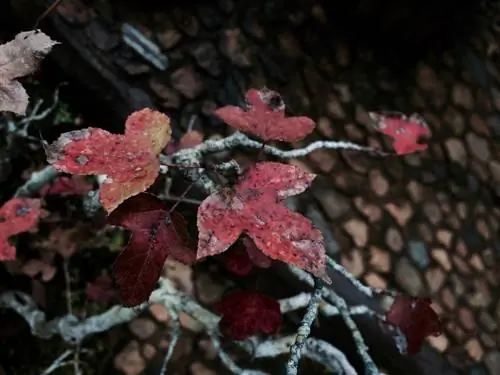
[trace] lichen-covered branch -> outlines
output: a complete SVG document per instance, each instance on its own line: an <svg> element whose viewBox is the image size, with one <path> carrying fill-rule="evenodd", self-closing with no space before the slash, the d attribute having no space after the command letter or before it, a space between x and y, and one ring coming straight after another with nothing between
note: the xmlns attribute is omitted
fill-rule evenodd
<svg viewBox="0 0 500 375"><path fill-rule="evenodd" d="M33 195L39 192L45 185L49 184L57 178L60 173L53 167L49 165L45 167L39 171L33 172L26 182L22 186L18 188L15 194L15 197L28 197Z"/></svg>
<svg viewBox="0 0 500 375"><path fill-rule="evenodd" d="M298 371L298 367L304 345L310 333L312 324L316 318L318 308L322 298L322 283L316 279L315 282L315 289L309 301L306 312L298 328L295 341L290 349L290 358L286 367L287 375L296 375Z"/></svg>
<svg viewBox="0 0 500 375"><path fill-rule="evenodd" d="M326 341L310 337L305 340L302 352L303 356L320 363L335 374L342 375L358 375L356 371L349 362L345 355L338 349ZM273 358L288 353L290 346L295 342L295 335L291 335L275 340L268 340L263 342L258 345L254 353L253 357L257 359L264 358Z"/></svg>

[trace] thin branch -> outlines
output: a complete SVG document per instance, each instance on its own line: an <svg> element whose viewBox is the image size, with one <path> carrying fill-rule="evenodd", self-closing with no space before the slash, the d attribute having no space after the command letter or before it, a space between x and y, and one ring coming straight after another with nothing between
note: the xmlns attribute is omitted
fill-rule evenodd
<svg viewBox="0 0 500 375"><path fill-rule="evenodd" d="M363 361L365 368L365 373L368 375L381 375L376 365L371 357L368 352L368 348L356 324L349 313L349 310L347 304L343 298L338 295L332 290L330 290L328 301L338 308L343 319L347 326L350 330L354 339L358 353Z"/></svg>
<svg viewBox="0 0 500 375"><path fill-rule="evenodd" d="M32 173L28 180L19 188L17 190L14 196L17 197L28 197L33 195L37 193L46 185L50 183L56 179L60 173L54 167L50 166L45 166L42 170Z"/></svg>
<svg viewBox="0 0 500 375"><path fill-rule="evenodd" d="M216 331L209 331L209 335L220 359L224 366L229 370L235 374L240 375L269 375L269 374L257 370L243 369L235 363L233 359L224 351L222 347L221 342Z"/></svg>
<svg viewBox="0 0 500 375"><path fill-rule="evenodd" d="M71 362L64 362L64 360L72 354L73 354L73 350L66 350L66 351L53 361L53 363L44 371L43 371L41 375L48 375L55 371L56 370L67 365L71 364Z"/></svg>
<svg viewBox="0 0 500 375"><path fill-rule="evenodd" d="M303 356L315 361L321 364L330 371L339 375L358 375L344 354L338 349L326 341L310 337L306 339L303 349ZM289 352L289 348L295 342L295 334L278 339L265 341L259 344L256 349L253 356L255 359L268 358L274 358Z"/></svg>
<svg viewBox="0 0 500 375"><path fill-rule="evenodd" d="M302 355L302 350L310 333L312 324L316 318L318 308L322 298L322 283L316 279L315 282L315 288L308 304L307 310L302 320L298 329L296 338L294 343L290 349L290 358L286 367L287 375L297 375L299 362Z"/></svg>
<svg viewBox="0 0 500 375"><path fill-rule="evenodd" d="M171 333L170 340L160 373L160 375L165 375L167 370L168 364L176 346L179 339L182 333L178 312L173 308L168 309L169 314L172 319L173 326Z"/></svg>
<svg viewBox="0 0 500 375"><path fill-rule="evenodd" d="M294 296L286 298L279 300L280 305L280 309L282 314L301 309L307 307L312 297L311 293L302 292ZM319 305L318 309L321 314L326 317L331 317L340 315L339 309L326 302L322 301ZM376 312L372 310L368 307L363 305L349 307L349 314L352 315L370 315L368 316L376 315Z"/></svg>
<svg viewBox="0 0 500 375"><path fill-rule="evenodd" d="M265 145L261 142L250 139L246 134L240 132L236 132L229 136L216 140L207 140L201 144L191 149L183 149L173 155L176 156L192 153L199 153L192 159L197 160L201 160L204 155L241 148L249 148L259 150L263 149L263 153L283 159L289 159L303 157L319 149L343 149L375 153L379 155L389 155L371 147L359 145L351 142L343 141L317 141L310 144L303 148L284 151L273 146Z"/></svg>

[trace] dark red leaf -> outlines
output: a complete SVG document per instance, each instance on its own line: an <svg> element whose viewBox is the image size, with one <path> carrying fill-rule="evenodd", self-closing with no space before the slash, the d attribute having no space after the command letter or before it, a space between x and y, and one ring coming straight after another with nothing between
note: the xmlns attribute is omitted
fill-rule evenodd
<svg viewBox="0 0 500 375"><path fill-rule="evenodd" d="M246 276L250 274L253 269L253 264L248 255L247 250L239 246L235 246L223 255L222 262L227 270L239 276Z"/></svg>
<svg viewBox="0 0 500 375"><path fill-rule="evenodd" d="M386 318L388 323L397 327L404 335L406 339L408 354L415 354L419 352L425 338L430 335L438 336L442 333L441 328L441 324L438 316L435 311L431 308L431 300L426 298L416 298L407 296L402 294L398 294L395 299L388 312Z"/></svg>
<svg viewBox="0 0 500 375"><path fill-rule="evenodd" d="M248 105L245 109L234 106L227 106L217 109L214 113L229 125L241 131L253 134L265 141L273 140L286 141L296 141L300 140L313 131L315 124L313 120L307 117L285 117L285 105L279 93L268 89L256 90L258 89L252 89L247 92L246 97Z"/></svg>
<svg viewBox="0 0 500 375"><path fill-rule="evenodd" d="M330 280L326 273L326 258L323 235L301 214L289 210L280 202L285 198L303 192L310 184L315 176L296 166L272 162L263 162L251 166L232 189L226 188L207 197L199 207L197 220L199 235L197 255L198 259L223 253L245 232L262 252L269 257L300 267L330 283Z"/></svg>
<svg viewBox="0 0 500 375"><path fill-rule="evenodd" d="M223 316L218 325L221 333L235 340L243 340L258 333L273 334L278 330L282 322L282 317L279 303L276 299L258 292L240 290L232 293L224 297L215 307L216 311Z"/></svg>
<svg viewBox="0 0 500 375"><path fill-rule="evenodd" d="M419 143L421 138L430 137L431 133L427 124L423 118L417 114L413 114L408 117L402 114L395 114L385 115L374 113L370 113L370 117L375 121L375 125L376 130L392 138L393 140L393 148L398 155L403 155L420 151L426 150L428 146L425 144Z"/></svg>
<svg viewBox="0 0 500 375"><path fill-rule="evenodd" d="M149 297L160 275L166 259L169 255L184 263L194 263L195 255L188 246L189 239L186 222L180 213L174 211L170 216L168 206L153 195L145 193L141 193L123 202L109 217L109 222L114 225L121 226L131 231L131 237L129 242L118 257L114 265L114 275L125 306L134 306L146 301Z"/></svg>
<svg viewBox="0 0 500 375"><path fill-rule="evenodd" d="M0 207L0 261L11 260L16 259L16 249L8 241L10 237L23 232L32 231L36 231L39 218L46 216L49 213L41 208L41 200L28 198L13 198Z"/></svg>

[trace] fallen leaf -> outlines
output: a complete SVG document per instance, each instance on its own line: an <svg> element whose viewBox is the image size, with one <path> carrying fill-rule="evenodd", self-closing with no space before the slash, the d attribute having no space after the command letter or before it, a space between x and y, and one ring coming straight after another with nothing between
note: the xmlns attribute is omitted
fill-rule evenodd
<svg viewBox="0 0 500 375"><path fill-rule="evenodd" d="M313 225L310 220L298 213L288 210L281 202L284 198L302 193L310 184L316 175L307 172L296 166L272 162L262 162L251 166L241 177L233 188L225 188L207 197L198 208L197 223L199 234L197 255L198 259L223 253L243 234L247 234L253 241L259 250L267 256L304 269L327 282L331 282L325 271L326 265L326 258L323 235Z"/></svg>
<svg viewBox="0 0 500 375"><path fill-rule="evenodd" d="M39 218L46 216L48 214L45 210L41 209L41 200L29 198L13 198L4 204L0 209L0 261L12 260L16 258L16 248L9 243L9 238L17 234L29 231L36 231Z"/></svg>
<svg viewBox="0 0 500 375"><path fill-rule="evenodd" d="M223 316L219 322L219 328L222 334L236 340L243 340L258 333L273 334L278 330L282 322L282 317L279 303L276 299L261 293L252 291L238 290L226 296L219 302L215 306L215 310Z"/></svg>
<svg viewBox="0 0 500 375"><path fill-rule="evenodd" d="M34 73L38 67L41 61L52 49L58 42L52 40L49 36L38 30L33 30L17 34L13 40L4 44L0 45L0 111L9 111L19 115L25 115L29 100L27 93L19 81L15 79Z"/></svg>
<svg viewBox="0 0 500 375"><path fill-rule="evenodd" d="M135 306L147 300L154 288L159 278L166 260L169 255L182 262L190 264L196 260L195 253L188 247L189 236L187 230L187 224L182 215L176 211L169 215L169 207L153 195L146 193L142 193L124 201L108 218L110 224L123 227L131 231L131 236L129 242L119 255L113 267L113 273L125 306Z"/></svg>
<svg viewBox="0 0 500 375"><path fill-rule="evenodd" d="M393 148L398 155L403 155L420 151L426 150L428 146L425 144L420 143L420 139L431 135L428 125L422 117L417 114L413 114L408 117L402 114L397 113L393 113L389 115L384 115L371 112L369 114L374 123L375 129L381 133L387 135L393 139Z"/></svg>
<svg viewBox="0 0 500 375"><path fill-rule="evenodd" d="M41 189L39 194L43 197L47 195L84 195L88 193L93 190L93 186L91 183L87 182L84 176L75 175L71 177L65 176L58 177L52 184L46 185Z"/></svg>
<svg viewBox="0 0 500 375"><path fill-rule="evenodd" d="M61 135L58 140L49 146L47 150L47 161L59 170L67 173L83 175L106 175L107 179L100 186L100 197L103 207L110 213L124 200L144 191L151 186L158 176L160 166L158 155L168 142L171 135L170 120L166 115L151 109L146 108L131 114L126 121L124 135L113 134L98 128L89 128L68 132Z"/></svg>
<svg viewBox="0 0 500 375"><path fill-rule="evenodd" d="M254 264L260 268L267 268L271 267L272 263L272 259L271 259L259 250L252 239L246 236L242 240L243 245L245 248L249 258L252 262Z"/></svg>
<svg viewBox="0 0 500 375"><path fill-rule="evenodd" d="M415 298L402 294L398 294L395 299L386 315L386 322L398 328L404 336L406 343L406 354L415 354L419 352L423 344L425 337L431 335L438 336L442 333L440 320L438 316L431 306L431 300L426 298ZM402 346L398 345L401 351Z"/></svg>
<svg viewBox="0 0 500 375"><path fill-rule="evenodd" d="M243 108L229 105L218 109L213 112L226 123L231 126L243 132L247 132L256 135L264 141L274 140L291 142L300 140L313 131L315 124L313 120L307 117L301 116L285 117L285 105L279 93L265 88L261 90L255 89L251 89L246 93L247 107Z"/></svg>

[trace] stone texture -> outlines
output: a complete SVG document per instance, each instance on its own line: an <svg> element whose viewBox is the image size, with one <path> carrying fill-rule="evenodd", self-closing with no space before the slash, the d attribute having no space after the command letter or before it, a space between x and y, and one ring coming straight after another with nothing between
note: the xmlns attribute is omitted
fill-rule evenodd
<svg viewBox="0 0 500 375"><path fill-rule="evenodd" d="M356 277L360 277L364 271L364 262L362 254L359 249L353 249L350 253L341 255L341 264L351 273Z"/></svg>
<svg viewBox="0 0 500 375"><path fill-rule="evenodd" d="M470 340L465 344L467 352L472 359L477 362L481 361L483 359L484 351L480 343L476 338Z"/></svg>
<svg viewBox="0 0 500 375"><path fill-rule="evenodd" d="M437 293L441 288L444 284L446 278L446 274L445 273L441 268L433 267L435 268L430 268L425 271L425 277L429 291L432 293Z"/></svg>
<svg viewBox="0 0 500 375"><path fill-rule="evenodd" d="M469 88L465 85L460 83L453 84L452 93L452 98L453 102L459 106L469 110L473 108L473 98Z"/></svg>
<svg viewBox="0 0 500 375"><path fill-rule="evenodd" d="M389 189L389 184L387 180L381 173L379 170L373 170L371 171L370 172L370 183L373 191L376 195L380 196L384 196L388 193Z"/></svg>
<svg viewBox="0 0 500 375"><path fill-rule="evenodd" d="M404 204L397 205L393 203L389 203L385 205L385 208L391 215L401 227L405 227L411 218L413 214L413 207L407 202L402 203Z"/></svg>
<svg viewBox="0 0 500 375"><path fill-rule="evenodd" d="M244 35L242 34L240 29L237 28L225 30L221 38L219 47L221 51L231 62L237 66L242 67L247 67L251 66L252 62L252 52L249 46L249 44Z"/></svg>
<svg viewBox="0 0 500 375"><path fill-rule="evenodd" d="M386 244L388 245L390 249L396 252L400 252L403 248L404 247L404 243L403 238L400 232L395 228L389 228L386 233L385 240Z"/></svg>
<svg viewBox="0 0 500 375"><path fill-rule="evenodd" d="M424 284L420 275L420 274L414 267L409 260L405 258L401 258L395 265L395 278L397 283L402 286L405 291L414 296L421 295L425 290Z"/></svg>
<svg viewBox="0 0 500 375"><path fill-rule="evenodd" d="M452 267L451 261L447 251L441 248L435 248L431 250L431 252L432 258L446 271L450 271Z"/></svg>
<svg viewBox="0 0 500 375"><path fill-rule="evenodd" d="M363 247L367 244L368 240L368 225L364 222L358 219L351 219L344 224L344 229L349 233L353 240L356 246Z"/></svg>
<svg viewBox="0 0 500 375"><path fill-rule="evenodd" d="M469 132L466 136L466 142L469 149L472 155L483 162L487 161L490 157L490 153L489 146L486 140L473 133Z"/></svg>
<svg viewBox="0 0 500 375"><path fill-rule="evenodd" d="M199 75L193 67L188 66L186 67L180 68L175 71L171 75L171 82L173 87L182 93L185 97L189 99L193 99L197 97L203 90L204 86Z"/></svg>
<svg viewBox="0 0 500 375"><path fill-rule="evenodd" d="M498 351L493 351L487 354L486 354L484 362L486 367L489 372L490 375L496 375L500 374L500 351L496 350Z"/></svg>
<svg viewBox="0 0 500 375"><path fill-rule="evenodd" d="M153 335L157 328L157 326L154 321L148 318L136 318L129 323L129 328L132 333L139 339L144 340L148 338Z"/></svg>
<svg viewBox="0 0 500 375"><path fill-rule="evenodd" d="M428 267L430 263L430 259L426 245L422 242L418 241L409 241L408 245L409 251L410 256L415 263L419 268L424 269Z"/></svg>
<svg viewBox="0 0 500 375"><path fill-rule="evenodd" d="M115 357L114 362L114 366L119 370L123 371L127 375L139 375L146 367L146 362L142 357L140 351L140 344L136 341L130 341L122 351Z"/></svg>
<svg viewBox="0 0 500 375"><path fill-rule="evenodd" d="M463 144L459 139L452 138L445 141L445 147L449 158L452 161L465 168L467 161L467 153Z"/></svg>
<svg viewBox="0 0 500 375"><path fill-rule="evenodd" d="M390 271L391 267L391 257L389 252L374 246L370 247L370 266L374 269L378 271L386 273Z"/></svg>
<svg viewBox="0 0 500 375"><path fill-rule="evenodd" d="M374 288L382 289L386 289L388 284L386 280L376 273L372 272L368 272L364 277L364 280L366 284Z"/></svg>

